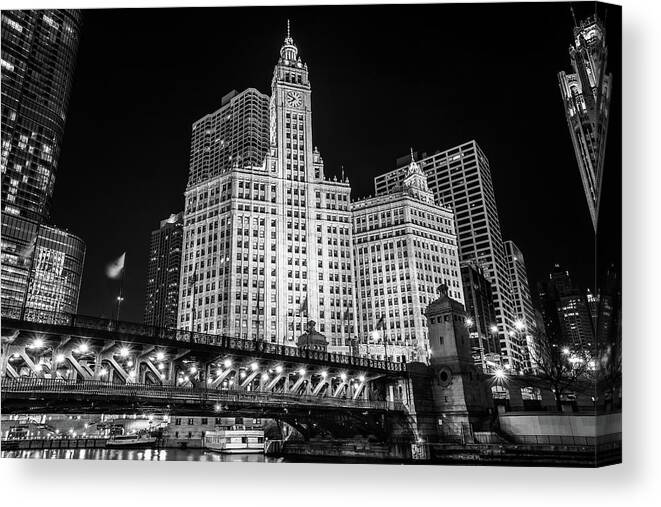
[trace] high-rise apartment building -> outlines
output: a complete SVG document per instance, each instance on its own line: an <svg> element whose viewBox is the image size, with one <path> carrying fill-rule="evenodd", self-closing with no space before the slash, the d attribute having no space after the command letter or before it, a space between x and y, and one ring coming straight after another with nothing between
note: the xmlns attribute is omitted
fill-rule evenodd
<svg viewBox="0 0 661 507"><path fill-rule="evenodd" d="M147 270L147 281L145 299L144 320L145 324L160 327L177 327L177 319L180 276L183 241L183 212L175 214L160 222L159 229L152 230Z"/></svg>
<svg viewBox="0 0 661 507"><path fill-rule="evenodd" d="M197 169L200 145L194 132L191 152L191 179L185 194L184 241L178 317L179 327L214 333L225 333L244 338L289 342L302 333L308 320L316 320L319 331L327 335L331 345L341 345L344 338L355 334L353 262L351 243L350 187L348 181L326 178L322 159L312 140L311 90L307 65L302 61L292 38L288 32L275 67L268 102L268 131L251 127L265 118L263 98L254 93L252 121L238 121L227 128L232 132L232 144L268 147L263 158L240 155L221 171ZM228 141L211 125L206 135L211 142ZM243 140L255 137L260 139L251 144ZM229 113L223 118L233 121Z"/></svg>
<svg viewBox="0 0 661 507"><path fill-rule="evenodd" d="M609 116L609 110L612 86L612 75L606 73L607 59L606 33L604 25L595 14L575 25L573 30L574 42L569 48L569 52L573 73L568 74L563 71L558 74L559 84L572 141L589 210L595 231L597 227Z"/></svg>
<svg viewBox="0 0 661 507"><path fill-rule="evenodd" d="M235 167L258 167L263 164L269 148L269 97L250 87L239 94L234 90L222 97L220 109L203 117L193 124L191 144L189 178L188 183L189 187L217 176Z"/></svg>
<svg viewBox="0 0 661 507"><path fill-rule="evenodd" d="M541 350L536 331L537 321L530 291L524 256L516 244L511 239L504 242L510 279L512 308L514 319L514 327L513 331L519 340L521 346L526 348L521 352L526 358L526 368L532 368L532 363L539 361Z"/></svg>
<svg viewBox="0 0 661 507"><path fill-rule="evenodd" d="M49 224L52 198L80 34L81 14L76 10L4 10L2 14L2 124L0 163L2 174L1 200L2 224L2 263L1 302L3 306L67 312L76 312L85 247L81 239Z"/></svg>
<svg viewBox="0 0 661 507"><path fill-rule="evenodd" d="M438 286L445 284L451 297L462 303L464 299L459 264L458 249L452 212L447 208L436 205L425 176L417 162L411 160L401 186L388 194L352 202L353 232L359 342L369 344L360 346L361 353L381 358L385 356L398 361L428 361L429 351L425 310L436 297Z"/></svg>
<svg viewBox="0 0 661 507"><path fill-rule="evenodd" d="M496 324L496 314L494 306L491 284L484 274L482 269L479 265L469 262L461 266L461 272L467 318L466 324L471 342L471 347L474 363L486 372L501 366L500 343L498 336L498 328Z"/></svg>
<svg viewBox="0 0 661 507"><path fill-rule="evenodd" d="M522 351L518 339L509 332L515 330L511 305L509 273L502 236L489 162L475 140L429 156L423 155L419 163L437 202L452 209L454 213L461 264L470 262L480 266L491 285L501 350L505 366L519 372L524 366ZM384 195L401 185L406 173L406 165L401 165L405 159L398 159L398 168L375 178L376 195Z"/></svg>

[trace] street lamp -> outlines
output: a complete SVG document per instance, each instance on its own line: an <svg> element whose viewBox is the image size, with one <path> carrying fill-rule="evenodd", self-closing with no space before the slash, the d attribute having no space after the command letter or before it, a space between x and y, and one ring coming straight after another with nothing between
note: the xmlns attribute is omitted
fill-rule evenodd
<svg viewBox="0 0 661 507"><path fill-rule="evenodd" d="M472 327L474 323L473 319L469 317L468 316L465 320L465 326L468 328Z"/></svg>
<svg viewBox="0 0 661 507"><path fill-rule="evenodd" d="M515 328L519 331L520 331L524 330L526 326L525 326L524 322L520 319L518 319L514 322Z"/></svg>

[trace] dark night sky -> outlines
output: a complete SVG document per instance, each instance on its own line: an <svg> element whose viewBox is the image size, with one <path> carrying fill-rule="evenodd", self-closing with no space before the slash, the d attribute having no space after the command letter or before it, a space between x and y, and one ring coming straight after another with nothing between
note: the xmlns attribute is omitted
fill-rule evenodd
<svg viewBox="0 0 661 507"><path fill-rule="evenodd" d="M523 4L386 6L87 10L55 191L53 219L87 241L87 250L79 313L110 316L117 285L105 278L104 265L127 250L124 320L142 321L149 234L164 217L182 209L187 176L191 123L218 108L225 92L253 87L270 94L270 82L288 17L292 19L292 35L311 71L314 141L323 155L327 174L338 174L341 162L352 182L354 198L373 193L373 176L393 168L395 159L413 149L433 153L476 138L490 160L504 237L515 241L525 254L531 286L558 262L567 267L584 286L593 285L594 237L558 89L556 72L571 69L567 49L571 39L571 18L567 3ZM604 257L619 262L621 140L620 136L621 8L608 6L609 70L615 78L609 133L607 174L601 224ZM594 3L574 4L579 18L594 12Z"/></svg>

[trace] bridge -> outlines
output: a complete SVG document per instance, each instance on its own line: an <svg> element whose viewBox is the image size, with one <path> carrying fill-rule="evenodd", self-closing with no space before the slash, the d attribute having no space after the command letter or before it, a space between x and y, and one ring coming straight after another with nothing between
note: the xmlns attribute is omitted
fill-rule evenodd
<svg viewBox="0 0 661 507"><path fill-rule="evenodd" d="M163 328L87 316L8 307L2 309L2 348L0 358L3 413L132 413L157 410L177 414L219 414L274 418L286 422L306 436L326 433L336 436L375 435L384 439L392 434L414 436L407 419L406 397L403 388L407 373L405 364L374 359L305 349L278 344L169 328Z"/></svg>

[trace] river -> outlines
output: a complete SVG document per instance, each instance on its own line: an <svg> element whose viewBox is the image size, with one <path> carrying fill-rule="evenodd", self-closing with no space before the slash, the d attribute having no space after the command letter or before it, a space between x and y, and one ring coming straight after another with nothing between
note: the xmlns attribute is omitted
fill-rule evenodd
<svg viewBox="0 0 661 507"><path fill-rule="evenodd" d="M197 449L187 449L170 448L166 449L70 449L18 450L4 451L0 452L0 458L37 459L68 459L91 460L127 460L150 461L189 461L212 462L271 462L276 463L286 461L282 458L267 457L262 454L225 454Z"/></svg>

